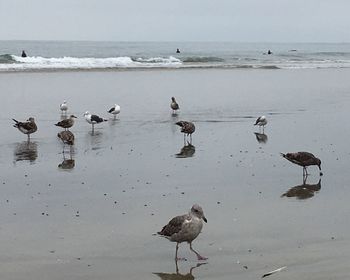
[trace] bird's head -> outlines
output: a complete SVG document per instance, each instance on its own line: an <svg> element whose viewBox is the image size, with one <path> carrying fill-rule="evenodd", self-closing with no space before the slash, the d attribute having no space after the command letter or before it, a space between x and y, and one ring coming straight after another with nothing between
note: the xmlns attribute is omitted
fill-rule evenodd
<svg viewBox="0 0 350 280"><path fill-rule="evenodd" d="M175 97L171 97L172 101L175 102Z"/></svg>
<svg viewBox="0 0 350 280"><path fill-rule="evenodd" d="M87 116L91 114L90 113L89 111L86 111L83 116Z"/></svg>
<svg viewBox="0 0 350 280"><path fill-rule="evenodd" d="M26 121L33 122L34 122L34 119L35 118L31 117Z"/></svg>
<svg viewBox="0 0 350 280"><path fill-rule="evenodd" d="M70 115L70 118L78 118L74 115Z"/></svg>
<svg viewBox="0 0 350 280"><path fill-rule="evenodd" d="M206 222L207 224L207 220L205 216L204 215L203 209L197 204L194 204L191 209L191 214L199 218L199 219L203 219L205 223Z"/></svg>

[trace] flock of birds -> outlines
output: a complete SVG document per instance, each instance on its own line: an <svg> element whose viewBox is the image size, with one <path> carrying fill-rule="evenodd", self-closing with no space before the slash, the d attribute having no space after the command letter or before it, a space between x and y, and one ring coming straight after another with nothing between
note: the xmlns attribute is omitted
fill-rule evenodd
<svg viewBox="0 0 350 280"><path fill-rule="evenodd" d="M185 242L189 243L190 250L196 254L198 260L206 260L207 258L202 256L192 248L192 241L195 240L202 230L203 222L207 222L202 208L198 205L194 203L188 214L177 216L171 219L158 233L160 236L164 237L173 242L176 242L176 246L175 261L183 259L178 257L178 247L180 243ZM307 168L309 166L318 166L321 176L323 175L321 171L321 160L309 152L298 152L292 153L281 154L284 158L293 163L303 167L303 177L308 175ZM59 132L57 136L65 144L74 145L74 134L68 130L74 125L74 120L77 116L72 115L56 123L55 125L64 129L64 131ZM37 126L33 117L30 117L27 121L21 122L14 119L12 120L15 122L13 126L23 133L27 135L29 142L30 135L37 131ZM181 127L181 132L184 133L184 140L189 136L191 144L192 140L192 135L195 131L195 126L192 122L186 121L179 121L175 124ZM94 132L94 125L107 121L97 115L91 114L88 110L84 114L85 120L92 125L92 132ZM259 116L254 125L261 127L264 134L264 129L267 124L267 118L264 116ZM115 104L108 112L114 116L114 119L119 114L121 109L119 105ZM170 106L174 115L180 108L174 97L172 97ZM61 113L67 116L68 106L66 101L65 101L60 106Z"/></svg>

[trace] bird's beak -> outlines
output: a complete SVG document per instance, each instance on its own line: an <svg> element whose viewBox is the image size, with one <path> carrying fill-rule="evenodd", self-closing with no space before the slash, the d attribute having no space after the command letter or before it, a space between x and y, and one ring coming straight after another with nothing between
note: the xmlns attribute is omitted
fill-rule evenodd
<svg viewBox="0 0 350 280"><path fill-rule="evenodd" d="M206 224L207 222L207 220L205 216L203 216L202 219L203 219Z"/></svg>
<svg viewBox="0 0 350 280"><path fill-rule="evenodd" d="M76 116L72 116L74 118L78 118Z"/></svg>

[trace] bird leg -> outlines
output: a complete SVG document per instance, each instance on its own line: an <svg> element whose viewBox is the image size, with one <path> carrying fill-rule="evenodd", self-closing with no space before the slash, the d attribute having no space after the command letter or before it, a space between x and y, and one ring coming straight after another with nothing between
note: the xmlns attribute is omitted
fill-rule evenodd
<svg viewBox="0 0 350 280"><path fill-rule="evenodd" d="M190 250L194 252L196 255L198 260L207 260L208 258L202 256L192 248L192 243L190 243Z"/></svg>
<svg viewBox="0 0 350 280"><path fill-rule="evenodd" d="M184 258L178 258L178 249L179 243L176 244L176 250L175 259L176 265L178 260L179 261L180 260L181 261L185 261L188 259Z"/></svg>

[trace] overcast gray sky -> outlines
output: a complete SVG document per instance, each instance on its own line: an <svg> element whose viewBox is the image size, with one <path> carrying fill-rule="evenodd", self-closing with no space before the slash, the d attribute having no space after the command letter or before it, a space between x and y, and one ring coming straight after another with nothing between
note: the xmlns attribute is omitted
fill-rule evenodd
<svg viewBox="0 0 350 280"><path fill-rule="evenodd" d="M0 40L92 40L115 41L225 41L248 42L350 42L350 0L172 0L25 0L0 0Z"/></svg>

